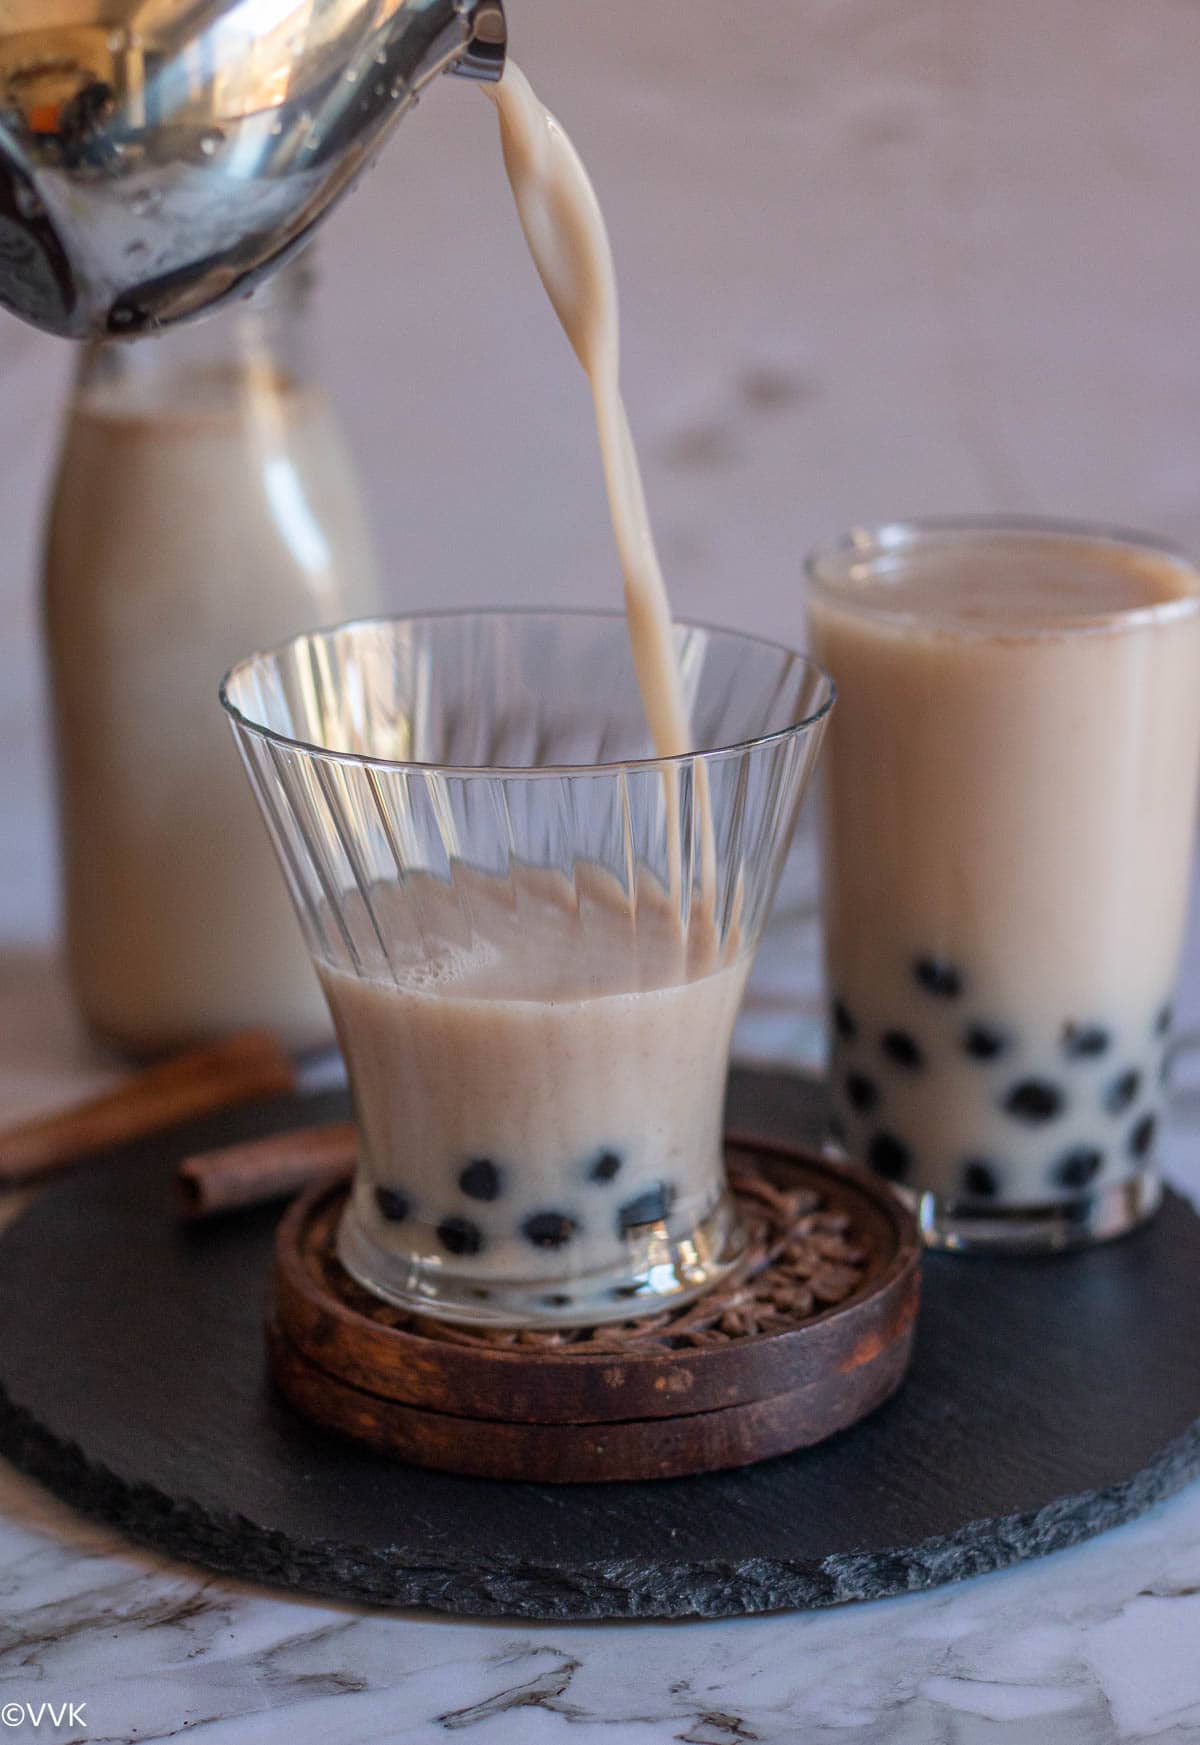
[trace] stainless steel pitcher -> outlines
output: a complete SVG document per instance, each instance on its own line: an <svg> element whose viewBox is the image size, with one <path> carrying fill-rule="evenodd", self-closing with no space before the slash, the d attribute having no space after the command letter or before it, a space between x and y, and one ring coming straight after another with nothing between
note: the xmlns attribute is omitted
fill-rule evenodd
<svg viewBox="0 0 1200 1745"><path fill-rule="evenodd" d="M502 0L0 0L0 303L52 333L79 338L142 333L188 318L248 289L296 249L371 159L389 130L434 76L445 68L486 80L501 77L507 40Z"/></svg>

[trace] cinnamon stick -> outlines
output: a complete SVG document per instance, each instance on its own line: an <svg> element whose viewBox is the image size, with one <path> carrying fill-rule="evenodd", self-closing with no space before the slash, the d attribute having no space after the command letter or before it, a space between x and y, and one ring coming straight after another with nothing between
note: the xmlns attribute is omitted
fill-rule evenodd
<svg viewBox="0 0 1200 1745"><path fill-rule="evenodd" d="M185 1213L193 1219L292 1195L325 1174L352 1167L356 1154L356 1134L352 1123L332 1123L272 1134L264 1138L196 1154L181 1161L176 1174Z"/></svg>
<svg viewBox="0 0 1200 1745"><path fill-rule="evenodd" d="M48 1116L27 1121L0 1134L0 1186L44 1175L98 1152L226 1106L296 1089L293 1065L277 1039L267 1032L245 1032L176 1055L134 1075L114 1091Z"/></svg>

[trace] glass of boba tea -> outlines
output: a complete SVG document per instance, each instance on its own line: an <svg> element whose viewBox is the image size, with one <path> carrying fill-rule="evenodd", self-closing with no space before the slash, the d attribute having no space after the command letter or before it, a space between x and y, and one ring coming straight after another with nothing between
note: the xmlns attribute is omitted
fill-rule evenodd
<svg viewBox="0 0 1200 1745"><path fill-rule="evenodd" d="M1161 1191L1155 1165L1177 972L1189 889L1200 760L1200 575L1187 557L1141 538L1085 526L999 521L913 523L854 533L808 562L808 608L813 648L840 688L825 767L824 906L832 1020L832 1090L836 1119L849 1154L915 1193L927 1241L948 1248L1051 1249L1121 1234L1151 1214Z"/></svg>
<svg viewBox="0 0 1200 1745"><path fill-rule="evenodd" d="M826 674L799 654L736 634L677 626L677 652L698 751L680 758L654 758L621 615L481 612L364 621L301 637L234 667L221 690L326 994L348 1070L360 1140L359 1167L338 1239L341 1262L366 1289L408 1308L454 1321L510 1325L586 1325L638 1315L698 1295L736 1261L743 1238L722 1165L721 1119L731 1028L834 695Z"/></svg>

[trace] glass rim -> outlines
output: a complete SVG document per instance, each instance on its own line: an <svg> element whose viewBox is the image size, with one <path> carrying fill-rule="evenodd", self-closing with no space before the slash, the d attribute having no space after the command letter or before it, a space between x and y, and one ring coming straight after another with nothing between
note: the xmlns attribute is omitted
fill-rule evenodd
<svg viewBox="0 0 1200 1745"><path fill-rule="evenodd" d="M1070 518L1009 514L903 518L850 529L836 539L813 548L804 560L804 573L811 596L893 626L919 626L942 629L959 638L994 637L999 630L1023 639L1109 634L1172 623L1200 613L1200 564L1192 553L1169 540L1120 525ZM1192 578L1192 591L1153 604L1032 624L985 620L969 624L944 612L894 608L878 597L857 596L847 585L847 567L856 556L869 563L891 554L918 550L942 542L999 539L1007 537L1020 540L1085 544L1097 549L1135 553L1169 562Z"/></svg>
<svg viewBox="0 0 1200 1745"><path fill-rule="evenodd" d="M386 758L365 753L340 751L285 733L250 718L232 699L229 689L238 676L255 664L282 656L289 648L316 638L357 629L463 620L582 620L626 626L626 613L614 608L466 607L398 613L370 614L295 634L276 644L246 654L227 670L218 687L219 704L239 730L285 750L345 765L381 771L427 775L434 773L459 779L533 780L619 774L627 771L662 770L732 758L802 736L821 723L830 713L838 693L834 678L812 656L771 639L693 619L673 618L673 627L720 636L790 657L819 679L820 696L817 707L803 717L773 731L729 744L662 757L652 756L587 764L507 765L456 764Z"/></svg>

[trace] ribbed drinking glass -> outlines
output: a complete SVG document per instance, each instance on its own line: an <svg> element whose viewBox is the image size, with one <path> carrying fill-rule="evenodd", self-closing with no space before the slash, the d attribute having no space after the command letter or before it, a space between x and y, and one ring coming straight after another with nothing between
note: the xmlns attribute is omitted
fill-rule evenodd
<svg viewBox="0 0 1200 1745"><path fill-rule="evenodd" d="M679 625L677 651L698 752L671 760L653 757L621 616L603 614L474 612L364 621L301 637L235 666L221 690L334 1018L349 1074L360 1138L359 1168L338 1241L346 1269L378 1296L446 1319L512 1325L589 1324L628 1317L701 1292L736 1260L742 1237L722 1165L721 1116L731 1028L834 695L825 673L792 651L729 632Z"/></svg>

